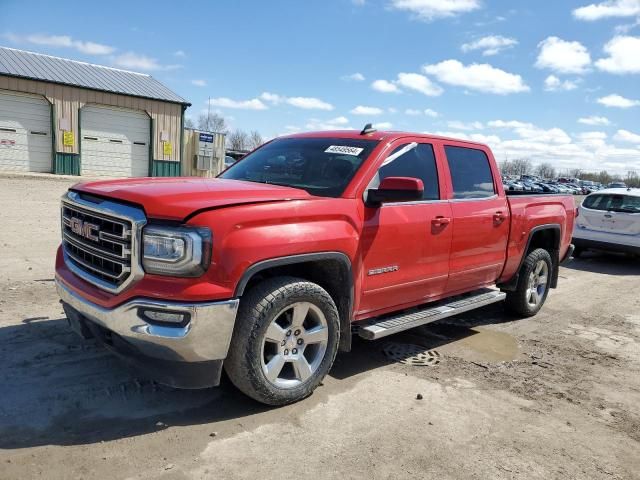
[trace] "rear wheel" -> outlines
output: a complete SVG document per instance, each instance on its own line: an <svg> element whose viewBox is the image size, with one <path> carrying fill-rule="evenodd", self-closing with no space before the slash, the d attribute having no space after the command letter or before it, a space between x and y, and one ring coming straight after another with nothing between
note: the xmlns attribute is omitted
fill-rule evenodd
<svg viewBox="0 0 640 480"><path fill-rule="evenodd" d="M543 249L535 249L527 255L520 270L517 287L515 291L507 293L506 301L506 305L509 310L523 317L529 317L538 313L545 301L548 294L553 263L549 252Z"/></svg>
<svg viewBox="0 0 640 480"><path fill-rule="evenodd" d="M258 401L270 405L283 405L300 400L311 394L331 368L338 349L339 333L339 320L337 308L329 294L317 284L293 277L280 277L266 280L252 289L242 300L233 337L225 364L226 371L234 385L244 393Z"/></svg>

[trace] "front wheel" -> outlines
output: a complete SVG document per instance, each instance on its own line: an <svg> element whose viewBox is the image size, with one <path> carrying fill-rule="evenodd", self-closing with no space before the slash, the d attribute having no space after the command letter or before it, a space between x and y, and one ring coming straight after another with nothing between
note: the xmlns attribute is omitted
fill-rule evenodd
<svg viewBox="0 0 640 480"><path fill-rule="evenodd" d="M270 405L283 405L300 400L311 394L331 368L337 353L340 333L338 311L330 295L317 284L293 277L279 277L266 280L255 287L241 300L237 321L225 366L226 372L236 387L247 395L262 403Z"/></svg>
<svg viewBox="0 0 640 480"><path fill-rule="evenodd" d="M515 291L507 293L506 304L507 308L514 313L524 317L531 317L538 313L545 301L548 294L551 278L552 267L553 265L551 257L548 251L540 248L534 250L527 255L520 270L517 287Z"/></svg>

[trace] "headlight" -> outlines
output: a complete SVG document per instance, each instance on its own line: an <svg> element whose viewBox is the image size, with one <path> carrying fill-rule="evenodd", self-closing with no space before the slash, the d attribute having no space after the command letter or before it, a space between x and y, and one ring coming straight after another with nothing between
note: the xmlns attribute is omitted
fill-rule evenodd
<svg viewBox="0 0 640 480"><path fill-rule="evenodd" d="M210 259L211 247L211 232L208 228L147 226L143 231L143 241L142 264L145 272L152 274L186 277L197 277L206 271Z"/></svg>

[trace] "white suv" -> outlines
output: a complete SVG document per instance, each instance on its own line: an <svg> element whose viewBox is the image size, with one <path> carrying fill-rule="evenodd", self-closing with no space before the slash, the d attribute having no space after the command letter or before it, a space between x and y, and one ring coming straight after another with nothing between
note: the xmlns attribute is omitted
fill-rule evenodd
<svg viewBox="0 0 640 480"><path fill-rule="evenodd" d="M640 189L622 188L611 188L595 192L587 196L580 207L572 242L575 246L574 256L578 257L582 251L589 248L603 250L640 254Z"/></svg>

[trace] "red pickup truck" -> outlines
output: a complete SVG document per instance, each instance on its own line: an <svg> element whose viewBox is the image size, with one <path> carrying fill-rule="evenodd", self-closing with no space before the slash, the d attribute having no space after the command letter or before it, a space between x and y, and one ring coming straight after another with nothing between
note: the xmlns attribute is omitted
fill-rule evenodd
<svg viewBox="0 0 640 480"><path fill-rule="evenodd" d="M481 144L427 135L376 131L367 127L362 131L335 131L299 134L275 139L252 152L216 178L139 178L78 184L63 196L61 206L62 243L56 257L56 284L72 328L86 338L94 337L159 382L181 388L200 388L218 385L223 365L232 382L246 394L263 403L279 406L309 396L329 371L339 350L349 351L353 335L372 340L502 300L510 310L523 317L535 315L557 283L559 264L572 254L571 238L576 212L572 196L552 195L506 196L491 149Z"/></svg>

